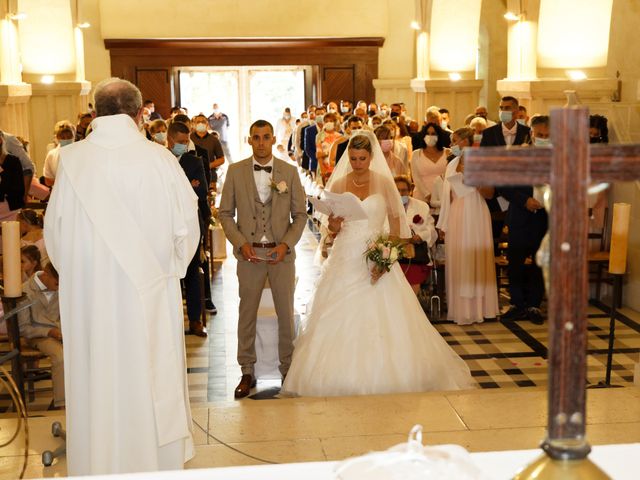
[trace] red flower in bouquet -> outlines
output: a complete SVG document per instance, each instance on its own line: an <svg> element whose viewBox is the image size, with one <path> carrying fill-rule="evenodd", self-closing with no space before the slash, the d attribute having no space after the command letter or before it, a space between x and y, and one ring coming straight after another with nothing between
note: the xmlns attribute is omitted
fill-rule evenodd
<svg viewBox="0 0 640 480"><path fill-rule="evenodd" d="M413 216L412 223L419 225L423 223L424 221L422 217L418 214L417 214Z"/></svg>

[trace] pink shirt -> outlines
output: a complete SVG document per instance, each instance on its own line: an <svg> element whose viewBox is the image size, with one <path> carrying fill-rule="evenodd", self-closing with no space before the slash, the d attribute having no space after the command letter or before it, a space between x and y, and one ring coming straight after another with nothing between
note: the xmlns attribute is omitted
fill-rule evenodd
<svg viewBox="0 0 640 480"><path fill-rule="evenodd" d="M425 156L422 148L413 152L411 163L411 171L415 187L413 197L426 202L426 197L431 194L433 187L433 183L436 177L443 175L446 169L447 165L446 159L448 151L444 149L441 155L435 163Z"/></svg>

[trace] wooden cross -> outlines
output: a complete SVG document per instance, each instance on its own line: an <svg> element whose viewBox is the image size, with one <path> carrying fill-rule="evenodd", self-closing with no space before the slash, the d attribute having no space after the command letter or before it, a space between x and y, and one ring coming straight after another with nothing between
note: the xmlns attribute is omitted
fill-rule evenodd
<svg viewBox="0 0 640 480"><path fill-rule="evenodd" d="M640 178L640 146L598 146L589 144L589 113L586 107L571 107L551 111L551 137L553 148L514 148L494 147L465 149L465 183L472 185L531 185L547 183L551 185L552 205L550 216L551 248L549 307L549 351L548 430L542 448L553 460L574 460L585 459L591 449L585 439L586 417L585 413L586 385L588 272L587 256L588 240L588 205L587 188L591 182L627 181Z"/></svg>

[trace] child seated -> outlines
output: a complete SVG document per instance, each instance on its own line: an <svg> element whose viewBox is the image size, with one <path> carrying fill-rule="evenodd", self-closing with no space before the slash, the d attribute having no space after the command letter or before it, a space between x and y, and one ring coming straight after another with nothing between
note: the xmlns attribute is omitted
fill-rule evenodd
<svg viewBox="0 0 640 480"><path fill-rule="evenodd" d="M63 408L65 403L63 349L58 296L58 274L51 263L47 263L42 271L37 271L28 281L23 284L23 291L34 305L18 313L19 328L21 336L26 339L29 346L38 350L50 358L52 364L53 408Z"/></svg>
<svg viewBox="0 0 640 480"><path fill-rule="evenodd" d="M28 245L21 248L21 257L22 279L23 282L28 281L33 275L35 273L42 270L41 261L41 253L39 249L36 245Z"/></svg>

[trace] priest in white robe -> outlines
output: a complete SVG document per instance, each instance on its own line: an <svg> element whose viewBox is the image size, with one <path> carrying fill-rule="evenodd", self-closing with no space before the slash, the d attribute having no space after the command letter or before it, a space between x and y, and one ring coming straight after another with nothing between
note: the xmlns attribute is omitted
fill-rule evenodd
<svg viewBox="0 0 640 480"><path fill-rule="evenodd" d="M147 140L138 128L142 113L142 100L139 90L131 83L117 78L100 82L95 91L97 117L92 123L92 133L84 140L70 145L62 152L54 189L45 217L45 242L51 260L60 274L59 298L64 346L68 475L81 475L181 469L185 461L193 456L192 427L186 377L186 362L180 278L184 276L198 244L199 230L196 195L174 156L165 147Z"/></svg>

